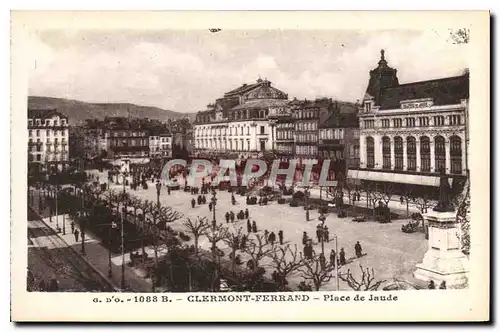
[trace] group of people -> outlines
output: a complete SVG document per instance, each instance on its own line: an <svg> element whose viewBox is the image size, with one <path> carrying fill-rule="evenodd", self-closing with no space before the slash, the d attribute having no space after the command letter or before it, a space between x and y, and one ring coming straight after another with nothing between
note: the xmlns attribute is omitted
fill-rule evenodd
<svg viewBox="0 0 500 332"><path fill-rule="evenodd" d="M232 211L226 212L225 217L226 223L230 223L229 222L233 223L235 220L236 219L240 220L249 219L249 213L248 209L245 209L245 211L241 210L235 215L236 214ZM212 209L210 206L210 211L212 211Z"/></svg>
<svg viewBox="0 0 500 332"><path fill-rule="evenodd" d="M276 234L272 231L270 232L266 229L264 232L264 236L266 244L269 244L274 245L274 242L276 242ZM283 231L281 230L278 231L278 236L280 245L283 245Z"/></svg>

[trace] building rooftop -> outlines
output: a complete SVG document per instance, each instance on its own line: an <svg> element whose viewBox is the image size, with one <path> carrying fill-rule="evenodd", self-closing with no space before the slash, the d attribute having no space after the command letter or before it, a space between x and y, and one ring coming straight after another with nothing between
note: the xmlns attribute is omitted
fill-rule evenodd
<svg viewBox="0 0 500 332"><path fill-rule="evenodd" d="M434 100L434 105L441 105L460 104L461 100L469 98L469 74L459 76L402 84L396 87L383 89L381 92L379 104L381 109L389 109L400 108L400 102L406 100L430 98Z"/></svg>
<svg viewBox="0 0 500 332"><path fill-rule="evenodd" d="M57 109L53 108L50 108L46 109L28 109L28 118L31 119L44 119L49 118L54 116L58 116L64 119L67 119L67 116L57 111Z"/></svg>

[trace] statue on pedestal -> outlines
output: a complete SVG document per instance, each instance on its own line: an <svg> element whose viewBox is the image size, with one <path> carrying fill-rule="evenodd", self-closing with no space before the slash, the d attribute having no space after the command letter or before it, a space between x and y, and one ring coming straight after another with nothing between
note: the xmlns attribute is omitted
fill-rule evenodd
<svg viewBox="0 0 500 332"><path fill-rule="evenodd" d="M441 172L440 181L440 192L438 204L434 207L433 211L440 212L454 212L455 210L453 205L451 202L450 197L451 189L448 181L448 177L443 173L445 172Z"/></svg>

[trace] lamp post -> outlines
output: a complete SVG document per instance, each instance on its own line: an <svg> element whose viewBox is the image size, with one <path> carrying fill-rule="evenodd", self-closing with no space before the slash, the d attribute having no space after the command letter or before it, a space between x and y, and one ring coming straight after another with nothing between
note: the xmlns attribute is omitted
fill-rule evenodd
<svg viewBox="0 0 500 332"><path fill-rule="evenodd" d="M161 184L159 180L158 179L156 185L157 201L157 205L160 206L160 196L161 188Z"/></svg>
<svg viewBox="0 0 500 332"><path fill-rule="evenodd" d="M216 224L216 215L215 211L217 200L216 196L216 192L217 191L213 190L212 195L213 195L211 199L213 215L212 227L214 231L215 230Z"/></svg>
<svg viewBox="0 0 500 332"><path fill-rule="evenodd" d="M336 290L339 291L339 268L338 259L336 258L335 264L336 282ZM338 237L339 236L335 235L333 237L335 240L335 248L336 256L337 258L339 254L338 251Z"/></svg>
<svg viewBox="0 0 500 332"><path fill-rule="evenodd" d="M81 250L82 254L85 254L85 230L84 226L85 222L85 218L87 217L87 213L85 210L84 191L82 186L81 191L81 209L82 213L81 226L81 240L82 238L81 246Z"/></svg>
<svg viewBox="0 0 500 332"><path fill-rule="evenodd" d="M321 224L322 229L324 229L324 225L326 218L322 212L320 212L320 217L319 215L318 220L322 222L322 226ZM324 256L324 236L321 236L321 247L322 253Z"/></svg>
<svg viewBox="0 0 500 332"><path fill-rule="evenodd" d="M309 207L309 195L310 197L309 187L307 187L304 192L305 193L306 205L305 203L306 209L306 221L308 221L310 220Z"/></svg>
<svg viewBox="0 0 500 332"><path fill-rule="evenodd" d="M125 288L125 258L124 237L124 219L126 215L127 209L126 199L127 199L125 191L123 193L123 201L124 207L123 205L121 216L120 214L121 220L121 254L122 258L121 273L121 287L122 293Z"/></svg>

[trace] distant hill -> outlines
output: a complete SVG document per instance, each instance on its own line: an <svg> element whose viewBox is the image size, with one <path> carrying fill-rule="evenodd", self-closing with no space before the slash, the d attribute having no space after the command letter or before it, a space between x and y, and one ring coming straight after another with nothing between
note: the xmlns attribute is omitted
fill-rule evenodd
<svg viewBox="0 0 500 332"><path fill-rule="evenodd" d="M195 113L182 113L169 110L165 110L157 107L143 106L126 103L91 103L74 100L59 98L36 96L28 96L28 108L37 108L41 109L48 108L55 108L60 112L68 116L69 124L78 124L83 122L87 119L104 119L105 116L116 116L145 117L162 121L167 121L168 118L175 119L186 117L193 121L196 115Z"/></svg>

